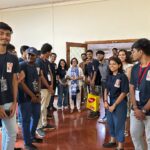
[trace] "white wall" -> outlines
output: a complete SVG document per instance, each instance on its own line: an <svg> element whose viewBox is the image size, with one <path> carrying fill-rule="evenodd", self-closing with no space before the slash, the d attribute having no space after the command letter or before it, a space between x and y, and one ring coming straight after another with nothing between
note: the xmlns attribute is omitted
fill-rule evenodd
<svg viewBox="0 0 150 150"><path fill-rule="evenodd" d="M68 41L73 42L82 42L94 40L126 39L137 38L145 37L150 38L150 16L149 18L150 10L150 0L101 0L99 2L81 3L76 3L68 5L60 5L52 7L48 5L43 7L35 8L27 8L7 10L0 12L0 19L6 22L12 26L14 31L12 42L18 49L23 44L34 46L40 49L42 43L47 42L52 43L54 47L54 51L58 54L58 58L65 58L66 54L66 47L65 43ZM54 16L52 14L52 8L53 12Z"/></svg>

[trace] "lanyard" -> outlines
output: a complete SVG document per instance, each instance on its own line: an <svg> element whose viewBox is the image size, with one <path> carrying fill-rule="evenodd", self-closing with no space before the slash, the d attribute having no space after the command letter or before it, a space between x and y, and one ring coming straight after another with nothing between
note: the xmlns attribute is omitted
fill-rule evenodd
<svg viewBox="0 0 150 150"><path fill-rule="evenodd" d="M142 73L142 69L141 65L138 73L138 85L140 85L142 80L144 77L144 76L146 73L150 65L150 63L149 63L146 68L145 68L143 72Z"/></svg>

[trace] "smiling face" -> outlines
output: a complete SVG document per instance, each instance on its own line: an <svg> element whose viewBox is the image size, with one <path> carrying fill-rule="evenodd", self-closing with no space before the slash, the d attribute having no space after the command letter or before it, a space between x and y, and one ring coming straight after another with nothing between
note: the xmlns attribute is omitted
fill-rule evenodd
<svg viewBox="0 0 150 150"><path fill-rule="evenodd" d="M126 60L126 55L124 51L120 51L118 56L121 61L121 62L125 62Z"/></svg>
<svg viewBox="0 0 150 150"><path fill-rule="evenodd" d="M109 68L112 73L114 72L118 72L118 71L121 66L121 64L119 64L115 61L114 60L110 60L109 64Z"/></svg>
<svg viewBox="0 0 150 150"><path fill-rule="evenodd" d="M30 63L34 63L36 59L36 55L29 53L27 53L27 61Z"/></svg>
<svg viewBox="0 0 150 150"><path fill-rule="evenodd" d="M11 32L8 30L0 29L0 46L7 46L9 43L11 39Z"/></svg>

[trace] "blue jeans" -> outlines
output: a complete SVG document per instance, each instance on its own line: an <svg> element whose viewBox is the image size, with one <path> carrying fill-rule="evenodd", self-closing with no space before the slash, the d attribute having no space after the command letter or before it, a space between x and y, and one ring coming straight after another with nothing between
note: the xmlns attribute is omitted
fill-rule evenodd
<svg viewBox="0 0 150 150"><path fill-rule="evenodd" d="M14 150L15 143L16 139L16 132L17 134L16 127L16 112L15 114L12 118L6 119L2 119L2 150ZM2 107L6 110L9 109L12 104L13 103L8 103L1 106Z"/></svg>
<svg viewBox="0 0 150 150"><path fill-rule="evenodd" d="M62 107L62 104L64 106L68 106L68 86L64 86L60 84L58 86L58 101L57 105L58 107ZM63 100L63 98L64 98L64 99Z"/></svg>
<svg viewBox="0 0 150 150"><path fill-rule="evenodd" d="M109 129L109 130L111 137L113 137L119 142L124 142L125 138L124 134L125 128L125 124L127 112L127 102L128 101L124 100L119 104L117 105L115 110L113 112L109 112L107 109L107 121ZM115 101L115 99L110 99L111 104L109 105L112 105Z"/></svg>
<svg viewBox="0 0 150 150"><path fill-rule="evenodd" d="M33 103L29 101L24 103L19 104L20 110L21 110L22 124L22 128L23 136L25 144L26 145L30 145L32 143L32 139L35 138L35 133L38 123L40 116L41 104L39 103Z"/></svg>

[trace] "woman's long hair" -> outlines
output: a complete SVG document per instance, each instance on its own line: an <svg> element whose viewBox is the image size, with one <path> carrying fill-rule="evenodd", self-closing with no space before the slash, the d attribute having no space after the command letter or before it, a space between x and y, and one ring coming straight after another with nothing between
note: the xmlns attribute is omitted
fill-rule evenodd
<svg viewBox="0 0 150 150"><path fill-rule="evenodd" d="M68 67L66 61L64 59L60 59L59 63L58 64L58 69L62 69L61 62L63 61L65 64L64 68L66 69L64 70L68 70Z"/></svg>

